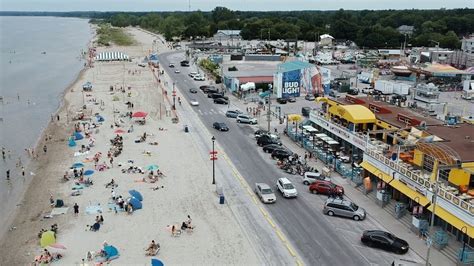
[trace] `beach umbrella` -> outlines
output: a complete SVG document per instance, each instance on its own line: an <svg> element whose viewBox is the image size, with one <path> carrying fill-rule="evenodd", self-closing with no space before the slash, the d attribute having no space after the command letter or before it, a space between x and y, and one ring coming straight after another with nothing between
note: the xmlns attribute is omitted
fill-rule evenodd
<svg viewBox="0 0 474 266"><path fill-rule="evenodd" d="M84 167L84 164L79 162L75 163L72 165L72 168L80 168Z"/></svg>
<svg viewBox="0 0 474 266"><path fill-rule="evenodd" d="M58 243L54 243L48 246L52 248L53 248L66 250L67 248L63 245Z"/></svg>
<svg viewBox="0 0 474 266"><path fill-rule="evenodd" d="M116 247L112 246L113 245L109 245L104 247L104 250L106 254L106 258L109 260L115 259L119 257L119 253Z"/></svg>
<svg viewBox="0 0 474 266"><path fill-rule="evenodd" d="M154 171L159 169L159 166L155 164L153 165L151 165L147 166L147 170L150 171Z"/></svg>
<svg viewBox="0 0 474 266"><path fill-rule="evenodd" d="M46 231L48 232L44 232L41 236L40 242L40 246L43 248L55 243L56 241L53 231Z"/></svg>
<svg viewBox="0 0 474 266"><path fill-rule="evenodd" d="M105 120L103 116L99 115L96 116L97 122L104 122Z"/></svg>
<svg viewBox="0 0 474 266"><path fill-rule="evenodd" d="M151 259L151 266L164 266L164 264L161 260L157 259Z"/></svg>
<svg viewBox="0 0 474 266"><path fill-rule="evenodd" d="M134 197L132 197L129 202L135 210L142 209L142 204L139 199L138 199Z"/></svg>
<svg viewBox="0 0 474 266"><path fill-rule="evenodd" d="M74 139L76 140L80 140L84 138L82 134L78 132L75 132L74 135Z"/></svg>
<svg viewBox="0 0 474 266"><path fill-rule="evenodd" d="M143 201L143 197L140 192L139 192L135 190L130 190L129 193L132 197L138 199L139 201Z"/></svg>
<svg viewBox="0 0 474 266"><path fill-rule="evenodd" d="M83 174L86 176L92 175L94 172L94 170L86 170Z"/></svg>
<svg viewBox="0 0 474 266"><path fill-rule="evenodd" d="M138 111L140 112L136 112L132 114L132 117L137 118L143 118L147 116L147 113L146 112Z"/></svg>
<svg viewBox="0 0 474 266"><path fill-rule="evenodd" d="M76 146L76 142L75 142L73 137L70 137L68 141L68 146L71 147L75 147Z"/></svg>
<svg viewBox="0 0 474 266"><path fill-rule="evenodd" d="M122 134L127 132L122 129L118 129L114 131L114 133L118 134Z"/></svg>

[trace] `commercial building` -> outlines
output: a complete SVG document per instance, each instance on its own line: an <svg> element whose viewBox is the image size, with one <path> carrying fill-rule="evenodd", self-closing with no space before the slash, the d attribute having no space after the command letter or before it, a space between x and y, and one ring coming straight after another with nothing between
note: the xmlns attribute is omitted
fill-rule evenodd
<svg viewBox="0 0 474 266"><path fill-rule="evenodd" d="M298 97L304 95L322 94L323 90L321 76L316 66L307 62L299 61L290 61L278 65L276 73L274 74L273 83L273 94L278 98L283 98Z"/></svg>
<svg viewBox="0 0 474 266"><path fill-rule="evenodd" d="M474 54L474 34L473 34L466 38L463 38L461 42L461 49L462 51L470 54Z"/></svg>

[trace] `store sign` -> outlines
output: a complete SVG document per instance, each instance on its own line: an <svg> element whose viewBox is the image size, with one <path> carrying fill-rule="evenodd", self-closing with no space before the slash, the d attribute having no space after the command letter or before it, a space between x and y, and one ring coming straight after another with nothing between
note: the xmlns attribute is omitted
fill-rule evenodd
<svg viewBox="0 0 474 266"><path fill-rule="evenodd" d="M295 71L290 71L282 73L282 98L297 97L301 96L300 95L301 70L293 70Z"/></svg>

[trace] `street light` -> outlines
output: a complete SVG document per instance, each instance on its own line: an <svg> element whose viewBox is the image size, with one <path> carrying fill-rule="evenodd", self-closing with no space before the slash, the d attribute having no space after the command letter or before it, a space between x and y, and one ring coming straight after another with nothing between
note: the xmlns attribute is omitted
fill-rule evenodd
<svg viewBox="0 0 474 266"><path fill-rule="evenodd" d="M217 158L215 148L215 138L213 135L211 139L212 141L212 150L211 154L212 166L212 183L214 186L215 182L215 161Z"/></svg>

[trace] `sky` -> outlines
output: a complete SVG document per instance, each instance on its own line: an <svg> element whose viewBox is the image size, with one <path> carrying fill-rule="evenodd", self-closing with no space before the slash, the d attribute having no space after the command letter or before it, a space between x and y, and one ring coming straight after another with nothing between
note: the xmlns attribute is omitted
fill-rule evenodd
<svg viewBox="0 0 474 266"><path fill-rule="evenodd" d="M342 8L348 10L371 9L434 9L445 8L449 9L456 8L474 8L474 0L367 0L0 0L0 11L188 11L190 3L190 10L199 10L208 11L217 6L223 6L233 10L271 11L276 10L282 11L295 10L336 10Z"/></svg>

